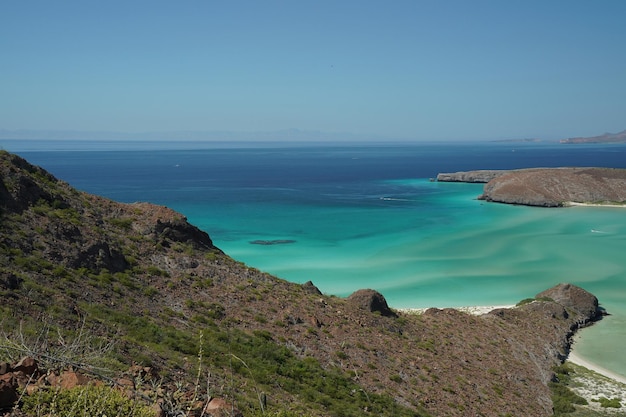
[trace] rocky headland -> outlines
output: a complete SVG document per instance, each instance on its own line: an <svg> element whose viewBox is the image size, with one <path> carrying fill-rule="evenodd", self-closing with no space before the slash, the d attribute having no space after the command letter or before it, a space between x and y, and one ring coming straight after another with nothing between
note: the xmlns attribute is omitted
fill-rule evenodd
<svg viewBox="0 0 626 417"><path fill-rule="evenodd" d="M626 143L626 130L616 133L603 133L605 134L589 137L576 137L559 140L561 144L573 144L596 143Z"/></svg>
<svg viewBox="0 0 626 417"><path fill-rule="evenodd" d="M477 182L486 183L483 192L479 199L493 202L546 207L561 207L572 203L589 204L622 205L626 203L626 169L603 168L591 167L565 167L563 168L536 168L505 171L487 170L439 174L436 180L441 181Z"/></svg>
<svg viewBox="0 0 626 417"><path fill-rule="evenodd" d="M420 316L390 309L383 295L372 289L359 290L346 299L322 294L311 281L301 285L285 281L231 259L214 245L208 234L189 224L183 215L149 203L123 204L81 192L19 157L0 150L0 412L12 416L48 415L52 406L61 407L64 391L80 385L107 387L133 403L132 411L147 405L151 414L124 414L109 410L107 415L202 416L234 415L253 416L500 416L504 415L549 416L555 411L554 370L568 355L574 331L602 317L597 298L580 287L564 283L519 303L515 308L497 309L477 317L454 309L429 309ZM71 386L62 380L72 378Z"/></svg>

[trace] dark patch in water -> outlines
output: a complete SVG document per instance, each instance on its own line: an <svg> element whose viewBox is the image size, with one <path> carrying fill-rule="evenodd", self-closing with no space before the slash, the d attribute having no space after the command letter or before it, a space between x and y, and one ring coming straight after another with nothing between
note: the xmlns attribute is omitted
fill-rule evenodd
<svg viewBox="0 0 626 417"><path fill-rule="evenodd" d="M256 240L248 242L251 244L262 245L270 245L285 244L289 244L297 242L295 240L285 239L280 239L278 240Z"/></svg>

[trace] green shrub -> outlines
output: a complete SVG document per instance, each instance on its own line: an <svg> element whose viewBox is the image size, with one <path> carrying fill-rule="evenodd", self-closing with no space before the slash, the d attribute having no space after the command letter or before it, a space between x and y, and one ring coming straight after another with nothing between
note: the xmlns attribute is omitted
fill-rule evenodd
<svg viewBox="0 0 626 417"><path fill-rule="evenodd" d="M396 374L390 376L390 380L391 380L398 383L402 383L403 381L402 377L400 375Z"/></svg>
<svg viewBox="0 0 626 417"><path fill-rule="evenodd" d="M31 395L23 396L23 411L30 415L62 416L67 417L98 416L114 416L145 417L154 416L154 411L146 406L125 396L119 391L104 385L97 386L87 385L65 390L40 390Z"/></svg>
<svg viewBox="0 0 626 417"><path fill-rule="evenodd" d="M132 218L112 218L107 221L113 226L118 227L124 230L130 230L131 226L132 226L133 220Z"/></svg>
<svg viewBox="0 0 626 417"><path fill-rule="evenodd" d="M618 398L609 399L604 397L602 397L597 400L592 400L600 403L601 407L606 408L621 408L621 406L620 399Z"/></svg>
<svg viewBox="0 0 626 417"><path fill-rule="evenodd" d="M518 307L523 305L532 303L532 302L536 300L533 298L525 298L517 303L516 306Z"/></svg>
<svg viewBox="0 0 626 417"><path fill-rule="evenodd" d="M554 414L557 415L574 412L576 410L573 404L583 405L587 405L588 403L584 398L578 395L566 386L570 380L570 373L573 371L565 364L553 368L555 375L554 380L548 384L551 390Z"/></svg>

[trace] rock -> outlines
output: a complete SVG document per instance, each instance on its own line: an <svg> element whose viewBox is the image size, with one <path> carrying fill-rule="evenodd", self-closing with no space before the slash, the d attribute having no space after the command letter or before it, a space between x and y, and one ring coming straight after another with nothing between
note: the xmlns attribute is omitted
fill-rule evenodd
<svg viewBox="0 0 626 417"><path fill-rule="evenodd" d="M230 403L223 399L219 398L212 398L209 402L205 407L203 411L203 415L209 417L243 417L243 414Z"/></svg>
<svg viewBox="0 0 626 417"><path fill-rule="evenodd" d="M165 221L157 220L154 231L161 240L169 240L174 242L189 243L195 248L200 249L209 249L221 252L214 246L212 241L207 233L190 224L183 218L179 219L174 219Z"/></svg>
<svg viewBox="0 0 626 417"><path fill-rule="evenodd" d="M322 295L321 291L311 282L313 281L307 281L306 283L302 284L302 287L305 292L317 295Z"/></svg>
<svg viewBox="0 0 626 417"><path fill-rule="evenodd" d="M350 295L347 299L350 303L371 312L377 312L386 317L397 317L397 314L390 309L383 295L376 291L371 289L363 289L357 291Z"/></svg>
<svg viewBox="0 0 626 417"><path fill-rule="evenodd" d="M38 370L38 363L34 358L30 357L24 357L19 361L15 364L11 366L13 372L22 372L29 377L34 375Z"/></svg>
<svg viewBox="0 0 626 417"><path fill-rule="evenodd" d="M3 375L11 371L11 367L9 363L5 362L1 362L0 365L0 375Z"/></svg>
<svg viewBox="0 0 626 417"><path fill-rule="evenodd" d="M542 298L551 299L562 306L567 310L575 312L578 315L577 320L582 320L586 323L597 319L601 317L602 312L599 307L598 300L594 295L583 289L574 285L566 283L561 283L554 287L540 293L536 295L537 300Z"/></svg>
<svg viewBox="0 0 626 417"><path fill-rule="evenodd" d="M12 373L7 373L0 376L0 409L9 408L14 405L18 398L18 385L17 381L15 377Z"/></svg>
<svg viewBox="0 0 626 417"><path fill-rule="evenodd" d="M18 277L15 275L11 273L10 273L5 276L6 277L0 278L0 285L9 290L14 290L19 289L20 286L23 281L23 279Z"/></svg>
<svg viewBox="0 0 626 417"><path fill-rule="evenodd" d="M477 170L473 171L469 171L450 173L439 173L437 176L437 182L457 182L480 183L487 183L493 179L509 171L505 170Z"/></svg>
<svg viewBox="0 0 626 417"><path fill-rule="evenodd" d="M74 371L65 371L58 375L52 372L47 378L47 381L50 385L55 387L59 387L63 389L69 389L88 384L89 380L86 376Z"/></svg>

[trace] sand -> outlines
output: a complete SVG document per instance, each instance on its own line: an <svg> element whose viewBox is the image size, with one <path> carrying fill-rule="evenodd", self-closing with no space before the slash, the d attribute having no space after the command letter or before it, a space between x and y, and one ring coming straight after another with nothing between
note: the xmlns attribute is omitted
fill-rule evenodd
<svg viewBox="0 0 626 417"><path fill-rule="evenodd" d="M504 305L500 306L473 306L451 307L455 309L469 314L476 315L480 315L485 314L495 309L504 308L513 308L513 305ZM413 314L422 314L432 306L428 308L410 308L398 309L398 311ZM445 308L443 307L433 307L436 308Z"/></svg>
<svg viewBox="0 0 626 417"><path fill-rule="evenodd" d="M599 374L603 375L607 377L623 384L626 384L626 378L620 375L599 366L581 357L573 351L568 355L568 360L573 363L582 366Z"/></svg>

